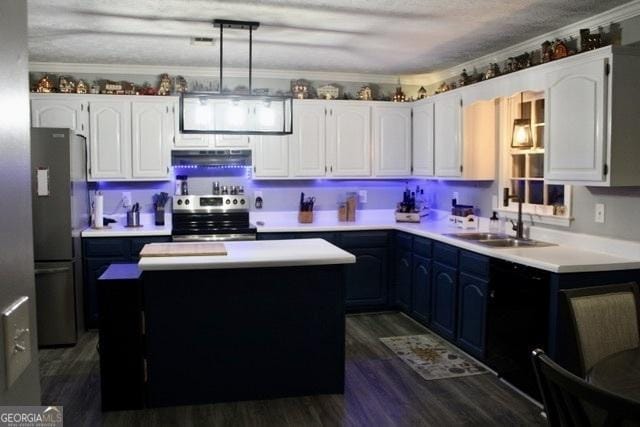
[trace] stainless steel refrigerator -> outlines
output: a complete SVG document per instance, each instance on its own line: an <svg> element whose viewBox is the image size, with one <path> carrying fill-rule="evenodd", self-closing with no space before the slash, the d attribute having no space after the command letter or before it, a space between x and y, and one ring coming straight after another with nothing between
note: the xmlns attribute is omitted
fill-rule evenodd
<svg viewBox="0 0 640 427"><path fill-rule="evenodd" d="M31 128L32 195L36 301L39 346L74 345L77 341L78 322L82 322L82 280L81 231L89 225L89 200L86 169L86 140L69 129Z"/></svg>

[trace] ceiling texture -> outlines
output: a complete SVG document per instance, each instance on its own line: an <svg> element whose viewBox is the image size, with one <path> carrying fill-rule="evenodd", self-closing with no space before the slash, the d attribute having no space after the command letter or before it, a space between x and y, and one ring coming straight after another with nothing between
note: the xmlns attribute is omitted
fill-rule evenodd
<svg viewBox="0 0 640 427"><path fill-rule="evenodd" d="M135 0L28 0L30 62L49 62L218 67L219 30L213 28L212 19L257 20L262 24L254 34L254 68L267 69L351 72L375 74L410 74L437 71L510 46L623 4L629 0L314 0ZM248 31L224 30L224 67L246 67L248 55ZM190 37L214 37L216 46L191 46Z"/></svg>

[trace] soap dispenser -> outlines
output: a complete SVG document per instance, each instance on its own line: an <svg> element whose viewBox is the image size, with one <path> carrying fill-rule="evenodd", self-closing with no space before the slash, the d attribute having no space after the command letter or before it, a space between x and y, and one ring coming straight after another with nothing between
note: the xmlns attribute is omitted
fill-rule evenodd
<svg viewBox="0 0 640 427"><path fill-rule="evenodd" d="M492 216L489 221L489 232L492 233L499 233L500 231L500 221L498 217L497 218L497 213L494 211Z"/></svg>

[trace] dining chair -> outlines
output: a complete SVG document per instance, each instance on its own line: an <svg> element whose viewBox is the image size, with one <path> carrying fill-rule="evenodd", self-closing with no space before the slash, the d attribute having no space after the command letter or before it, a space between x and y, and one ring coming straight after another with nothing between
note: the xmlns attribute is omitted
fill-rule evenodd
<svg viewBox="0 0 640 427"><path fill-rule="evenodd" d="M640 316L638 285L633 282L628 283L581 288L560 291L564 296L573 327L573 333L577 346L579 375L585 377L590 369L599 361L612 354L622 351L635 348L640 345L640 336L639 332Z"/></svg>
<svg viewBox="0 0 640 427"><path fill-rule="evenodd" d="M614 426L640 425L640 403L625 398L594 386L563 368L552 360L540 348L532 351L532 360L549 425L553 427Z"/></svg>

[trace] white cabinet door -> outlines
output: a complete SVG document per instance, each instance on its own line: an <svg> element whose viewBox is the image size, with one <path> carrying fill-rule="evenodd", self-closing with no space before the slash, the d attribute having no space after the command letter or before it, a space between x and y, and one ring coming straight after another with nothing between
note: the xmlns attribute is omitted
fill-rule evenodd
<svg viewBox="0 0 640 427"><path fill-rule="evenodd" d="M413 146L412 144L413 161L412 174L415 176L434 176L434 107L433 103L423 103L413 108L412 123L413 134L412 136Z"/></svg>
<svg viewBox="0 0 640 427"><path fill-rule="evenodd" d="M294 114L293 133L290 140L291 144L292 163L293 171L292 175L296 177L324 177L327 172L327 165L325 159L325 135L326 109L324 103L316 103L306 104L303 102L298 102L294 104Z"/></svg>
<svg viewBox="0 0 640 427"><path fill-rule="evenodd" d="M600 182L604 180L604 173L606 142L606 126L607 82L605 74L605 59L599 58L588 62L572 65L547 74L546 106L545 110L545 180ZM632 162L638 159L627 159Z"/></svg>
<svg viewBox="0 0 640 427"><path fill-rule="evenodd" d="M285 178L289 176L289 136L276 136L266 135L264 136L256 136L252 137L254 146L253 148L254 178Z"/></svg>
<svg viewBox="0 0 640 427"><path fill-rule="evenodd" d="M462 175L462 142L461 99L459 95L453 95L437 99L434 104L434 166L435 176L440 177L458 177Z"/></svg>
<svg viewBox="0 0 640 427"><path fill-rule="evenodd" d="M59 128L68 128L83 136L88 136L88 119L87 102L72 98L70 99L31 99L31 126L36 127Z"/></svg>
<svg viewBox="0 0 640 427"><path fill-rule="evenodd" d="M338 105L338 103L332 103L327 106L328 110L326 131L329 174L334 177L371 177L371 108L367 105L360 106L356 105Z"/></svg>
<svg viewBox="0 0 640 427"><path fill-rule="evenodd" d="M410 176L411 172L411 107L406 105L373 106L373 116L374 172L374 176L390 176L401 177Z"/></svg>
<svg viewBox="0 0 640 427"><path fill-rule="evenodd" d="M90 180L109 179L126 179L131 177L131 127L130 120L131 114L129 101L90 101Z"/></svg>
<svg viewBox="0 0 640 427"><path fill-rule="evenodd" d="M250 140L249 136L245 135L236 135L230 134L226 135L215 135L215 142L214 144L215 148L221 148L238 149L242 148L246 149L250 148Z"/></svg>
<svg viewBox="0 0 640 427"><path fill-rule="evenodd" d="M132 178L151 179L165 179L169 178L170 149L174 134L174 115L172 109L172 102L163 101L157 102L134 102L131 107L132 111Z"/></svg>

